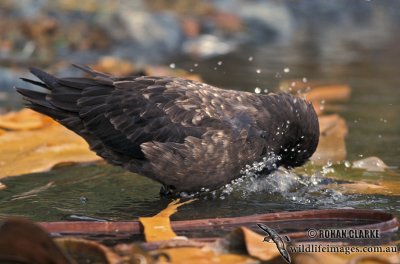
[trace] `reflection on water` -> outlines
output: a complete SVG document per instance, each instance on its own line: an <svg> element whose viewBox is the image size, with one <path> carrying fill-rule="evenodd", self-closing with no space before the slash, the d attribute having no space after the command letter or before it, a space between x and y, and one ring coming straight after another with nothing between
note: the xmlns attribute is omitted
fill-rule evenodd
<svg viewBox="0 0 400 264"><path fill-rule="evenodd" d="M130 220L142 216L154 215L168 204L169 199L158 197L159 184L145 178L105 164L76 167L68 167L57 169L51 172L9 178L2 181L8 188L0 192L0 217L4 218L11 215L23 215L39 221L81 220ZM373 208L389 210L398 214L400 210L398 197L392 197L364 195L346 195L326 187L327 184L332 184L343 182L327 179L323 174L323 169L315 167L313 173L301 175L283 170L279 170L271 174L258 177L252 175L242 178L238 181L217 191L203 193L198 196L199 200L180 209L174 219L186 219L237 216L281 211L323 208ZM335 169L340 174L346 171L355 179L362 176L362 170L347 169L344 165L338 165Z"/></svg>

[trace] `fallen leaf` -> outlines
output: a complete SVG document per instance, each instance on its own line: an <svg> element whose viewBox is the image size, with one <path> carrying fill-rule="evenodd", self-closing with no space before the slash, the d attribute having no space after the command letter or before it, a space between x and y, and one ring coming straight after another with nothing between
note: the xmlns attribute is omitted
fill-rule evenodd
<svg viewBox="0 0 400 264"><path fill-rule="evenodd" d="M149 264L153 263L160 258L159 254L155 253L156 254L151 254L151 252L146 251L142 248L139 246L135 244L126 244L120 243L114 247L114 251L120 256L123 261L123 263L136 264L140 264L144 263Z"/></svg>
<svg viewBox="0 0 400 264"><path fill-rule="evenodd" d="M280 256L280 254L275 244L276 243L263 242L264 237L256 233L245 227L239 227L233 231L224 238L221 239L216 242L216 247L218 251L240 253L245 254L263 261L268 261Z"/></svg>
<svg viewBox="0 0 400 264"><path fill-rule="evenodd" d="M187 248L173 248L153 251L153 253L163 253L169 256L169 261L161 256L156 263L160 264L164 263L183 264L189 263L194 264L205 264L212 263L229 264L233 263L242 264L252 264L259 263L259 260L252 258L248 256L236 254L216 254L212 249L202 248L189 247Z"/></svg>
<svg viewBox="0 0 400 264"><path fill-rule="evenodd" d="M344 84L328 84L324 81L317 81L313 80L309 81L295 79L293 80L283 80L280 84L279 89L285 92L289 92L295 94L301 94L305 95L306 99L310 101L323 101L321 100L330 101L345 101L349 99L351 93L351 89L348 85Z"/></svg>
<svg viewBox="0 0 400 264"><path fill-rule="evenodd" d="M60 264L73 264L74 262L67 258L52 240L46 231L45 231L39 226L28 220L20 218L12 218L1 223L0 228L0 263L27 263L45 264L49 263Z"/></svg>
<svg viewBox="0 0 400 264"><path fill-rule="evenodd" d="M78 263L89 263L120 264L122 261L120 257L110 249L103 245L99 243L92 241L84 239L78 238L56 238L55 242L63 252L71 258Z"/></svg>
<svg viewBox="0 0 400 264"><path fill-rule="evenodd" d="M400 181L383 181L377 184L365 182L359 182L349 183L330 185L326 186L329 188L336 189L342 193L349 194L356 194L379 195L392 195L397 196L400 192Z"/></svg>
<svg viewBox="0 0 400 264"><path fill-rule="evenodd" d="M1 124L8 129L12 129L17 131L8 131L0 136L0 147L2 151L0 153L0 178L5 177L49 170L57 164L71 162L91 162L101 160L95 153L90 151L88 145L82 138L48 118L29 110L23 110L19 112L8 114L3 120L8 121Z"/></svg>
<svg viewBox="0 0 400 264"><path fill-rule="evenodd" d="M50 118L46 116L40 114L29 109L24 109L18 112L11 112L0 116L0 128L8 130L33 130L45 127L46 126L50 125L55 122ZM5 130L1 130L0 135L7 133Z"/></svg>
<svg viewBox="0 0 400 264"><path fill-rule="evenodd" d="M347 85L325 85L321 86L313 86L310 91L308 91L305 95L306 99L310 101L347 101L350 97L351 90L349 86Z"/></svg>
<svg viewBox="0 0 400 264"><path fill-rule="evenodd" d="M170 220L170 216L177 212L177 208L185 204L191 203L196 199L186 201L179 204L179 199L172 202L163 210L156 215L152 217L140 217L139 220L141 224L142 224L144 228L144 232L146 241L151 242L157 241L168 240L177 238L177 236L171 227Z"/></svg>
<svg viewBox="0 0 400 264"><path fill-rule="evenodd" d="M319 143L316 151L310 159L318 165L323 165L330 161L341 161L345 159L347 154L346 147L345 138L348 132L346 124L344 119L339 116L335 114L334 115L322 116L319 117L320 134Z"/></svg>

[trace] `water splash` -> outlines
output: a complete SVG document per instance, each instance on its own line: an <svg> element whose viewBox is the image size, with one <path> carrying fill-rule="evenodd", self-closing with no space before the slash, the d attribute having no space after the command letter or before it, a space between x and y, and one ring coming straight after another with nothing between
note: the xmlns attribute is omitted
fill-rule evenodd
<svg viewBox="0 0 400 264"><path fill-rule="evenodd" d="M273 199L297 204L321 206L334 206L339 203L343 203L350 198L336 190L328 188L327 184L335 183L335 180L324 177L329 173L333 173L332 162L329 162L319 170L308 175L299 175L294 172L281 167L277 170L275 162L281 158L278 156L272 156L269 158L264 158L261 162L256 162L251 165L246 166L241 172L243 176L237 179L217 190L211 191L204 189L199 193L206 199L219 199L224 200L232 196L239 197L241 199L249 199L255 195L263 194ZM273 171L271 174L264 173L264 171Z"/></svg>

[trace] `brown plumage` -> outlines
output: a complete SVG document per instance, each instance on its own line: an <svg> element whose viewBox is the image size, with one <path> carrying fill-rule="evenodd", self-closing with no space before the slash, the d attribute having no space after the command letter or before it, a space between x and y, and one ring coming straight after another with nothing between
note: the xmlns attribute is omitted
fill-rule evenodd
<svg viewBox="0 0 400 264"><path fill-rule="evenodd" d="M30 70L42 82L25 79L24 80L44 88L43 92L20 88L15 89L24 96L29 108L49 116L84 138L89 144L92 150L112 164L121 166L133 172L139 173L163 184L166 190L194 192L204 188L215 189L241 176L240 172L245 166L273 156L265 170L269 171L279 166L291 167L303 165L313 153L317 147L319 135L318 119L312 105L304 100L284 93L264 95L238 91L220 89L206 84L174 77L113 77L93 70L84 66L75 66L91 75L91 78L57 78L37 69Z"/></svg>

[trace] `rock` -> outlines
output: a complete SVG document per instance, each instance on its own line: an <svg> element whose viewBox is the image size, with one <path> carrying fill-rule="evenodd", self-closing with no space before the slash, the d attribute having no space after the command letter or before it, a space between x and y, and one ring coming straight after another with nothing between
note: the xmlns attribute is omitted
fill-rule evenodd
<svg viewBox="0 0 400 264"><path fill-rule="evenodd" d="M356 161L353 162L352 168L361 169L363 169L369 171L377 172L381 172L385 171L388 167L380 158L372 156L367 158Z"/></svg>
<svg viewBox="0 0 400 264"><path fill-rule="evenodd" d="M120 19L126 28L127 32L133 41L133 46L138 56L141 55L141 60L150 58L151 61L157 60L161 59L159 57L179 52L182 45L184 34L178 17L172 13L168 12L157 12L151 13L126 9L125 10L122 5L118 13Z"/></svg>

